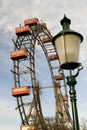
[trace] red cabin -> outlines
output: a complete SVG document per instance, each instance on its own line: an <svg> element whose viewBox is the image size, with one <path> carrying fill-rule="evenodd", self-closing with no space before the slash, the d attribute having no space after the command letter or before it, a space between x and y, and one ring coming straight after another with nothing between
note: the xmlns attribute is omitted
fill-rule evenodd
<svg viewBox="0 0 87 130"><path fill-rule="evenodd" d="M58 80L63 80L64 78L65 77L61 74L53 77L55 78L53 79Z"/></svg>
<svg viewBox="0 0 87 130"><path fill-rule="evenodd" d="M10 57L12 60L16 60L20 59L27 58L27 50L25 49L20 49L22 50L17 50L10 53Z"/></svg>
<svg viewBox="0 0 87 130"><path fill-rule="evenodd" d="M38 19L36 18L32 18L30 19L24 20L24 25L26 25L33 26L38 24Z"/></svg>
<svg viewBox="0 0 87 130"><path fill-rule="evenodd" d="M36 130L36 126L30 125L32 126L27 125L26 126L22 126L21 125L20 130Z"/></svg>
<svg viewBox="0 0 87 130"><path fill-rule="evenodd" d="M16 35L19 35L17 36L21 35L30 34L31 32L30 28L28 27L30 26L22 26L15 28L15 30Z"/></svg>
<svg viewBox="0 0 87 130"><path fill-rule="evenodd" d="M45 37L41 39L42 43L47 43L52 41L51 38L47 37Z"/></svg>
<svg viewBox="0 0 87 130"><path fill-rule="evenodd" d="M50 55L49 58L49 60L55 60L59 59L58 55Z"/></svg>
<svg viewBox="0 0 87 130"><path fill-rule="evenodd" d="M19 96L25 96L30 94L29 89L29 87L27 86L23 86L25 87L20 87L12 88L12 96L16 97Z"/></svg>

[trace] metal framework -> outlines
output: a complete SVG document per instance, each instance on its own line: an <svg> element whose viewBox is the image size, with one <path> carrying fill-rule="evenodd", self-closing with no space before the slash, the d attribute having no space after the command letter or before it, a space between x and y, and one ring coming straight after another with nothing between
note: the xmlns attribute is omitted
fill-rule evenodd
<svg viewBox="0 0 87 130"><path fill-rule="evenodd" d="M17 96L16 98L17 100L17 105L16 109L18 109L20 114L22 124L21 122L22 127L23 126L29 125L30 126L36 126L36 130L58 130L63 128L64 127L68 129L71 129L72 127L72 122L70 117L69 110L68 102L66 85L64 77L62 79L61 77L58 73L60 64L59 61L56 50L51 41L52 40L52 36L46 26L43 26L43 24L39 22L33 26L29 26L31 31L30 33L24 33L20 35L17 35L17 36L16 40L13 40L14 46L14 51L25 49L27 50L27 57L21 59L17 59L13 60L13 70L11 70L14 75L14 84L15 88L17 88L26 85L26 79L24 83L23 80L23 78L27 77L27 79L31 79L30 80L28 84L30 90L32 90L32 98L30 99L31 101L29 102L26 102L25 97L27 98L27 101L28 101L28 96ZM44 88L40 88L39 83L37 83L36 71L35 64L35 47L37 43L42 49L47 60L51 75L52 81L52 86L44 87L46 88L51 87L54 89L55 101L55 117L49 118L43 116L42 108L40 100L40 97L39 90ZM65 99L64 96L62 94L61 85L61 80L62 80L65 93ZM57 58L54 58L54 59L51 57L52 55L57 56ZM53 64L54 60L56 61L56 65L54 67ZM59 77L55 77L56 73ZM47 39L48 37L48 41ZM27 109L26 107L27 105Z"/></svg>

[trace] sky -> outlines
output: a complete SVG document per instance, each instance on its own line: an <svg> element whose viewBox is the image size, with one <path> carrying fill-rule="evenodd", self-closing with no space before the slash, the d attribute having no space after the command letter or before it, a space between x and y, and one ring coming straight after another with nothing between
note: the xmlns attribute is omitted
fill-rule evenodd
<svg viewBox="0 0 87 130"><path fill-rule="evenodd" d="M87 0L60 0L53 0L55 1L49 0L43 0L45 1L37 0L0 0L0 85L0 129L5 130L19 130L20 128L20 117L17 111L15 111L16 104L16 100L11 96L11 89L14 85L12 72L11 74L10 70L12 69L12 62L9 57L10 51L14 50L13 49L13 45L12 41L15 37L15 28L21 24L22 24L25 19L36 17L40 20L42 20L46 23L48 28L53 36L57 34L61 29L60 21L63 17L65 13L67 17L71 19L71 28L76 31L82 34L84 38L84 39L80 46L80 57L79 59L83 66L84 67L77 78L77 83L76 87L77 93L77 100L78 112L80 120L83 118L86 119L87 117L87 67L87 17Z"/></svg>

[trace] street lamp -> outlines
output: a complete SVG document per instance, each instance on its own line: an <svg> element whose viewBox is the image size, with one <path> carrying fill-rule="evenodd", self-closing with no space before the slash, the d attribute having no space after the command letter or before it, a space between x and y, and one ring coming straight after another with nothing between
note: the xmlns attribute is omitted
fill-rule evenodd
<svg viewBox="0 0 87 130"><path fill-rule="evenodd" d="M69 94L70 92L70 97L72 109L73 125L73 130L79 130L79 124L77 108L76 99L76 92L75 87L76 83L77 83L75 78L78 76L79 72L82 68L81 63L78 62L79 58L79 54L80 44L83 40L83 36L81 34L70 29L71 20L69 19L64 15L64 17L60 22L63 28L63 30L59 32L56 36L53 37L52 41L55 46L59 57L60 63L60 68L65 70L69 70L70 74L67 78L67 84L69 85L70 89ZM72 71L75 69L77 69L77 73L74 75L72 75Z"/></svg>

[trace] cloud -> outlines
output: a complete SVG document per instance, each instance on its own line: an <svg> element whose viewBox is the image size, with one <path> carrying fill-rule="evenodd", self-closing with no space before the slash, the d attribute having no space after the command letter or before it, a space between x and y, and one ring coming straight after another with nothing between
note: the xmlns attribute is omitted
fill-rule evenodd
<svg viewBox="0 0 87 130"><path fill-rule="evenodd" d="M14 129L12 130L19 129L16 127L20 127L20 123L19 125L20 122L20 119L17 113L18 112L14 110L15 105L15 101L14 103L11 99L8 98L8 100L4 99L1 99L1 96L0 99L0 129L6 130L5 129L9 130Z"/></svg>
<svg viewBox="0 0 87 130"><path fill-rule="evenodd" d="M87 106L87 102L80 104L80 106Z"/></svg>

